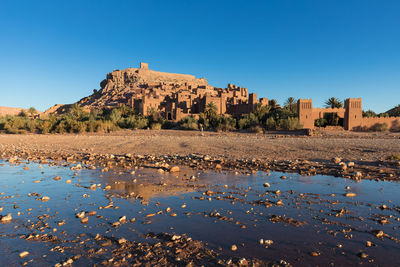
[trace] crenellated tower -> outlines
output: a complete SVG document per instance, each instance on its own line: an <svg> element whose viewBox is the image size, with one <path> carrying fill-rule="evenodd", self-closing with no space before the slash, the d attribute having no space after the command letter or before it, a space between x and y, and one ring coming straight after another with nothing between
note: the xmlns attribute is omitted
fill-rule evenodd
<svg viewBox="0 0 400 267"><path fill-rule="evenodd" d="M349 98L345 100L345 108L344 125L344 129L347 130L353 130L354 128L361 127L362 123L362 102L361 98Z"/></svg>
<svg viewBox="0 0 400 267"><path fill-rule="evenodd" d="M312 103L312 99L299 99L297 105L298 113L299 123L303 125L303 128L308 129L314 129L314 121L312 113L313 113Z"/></svg>

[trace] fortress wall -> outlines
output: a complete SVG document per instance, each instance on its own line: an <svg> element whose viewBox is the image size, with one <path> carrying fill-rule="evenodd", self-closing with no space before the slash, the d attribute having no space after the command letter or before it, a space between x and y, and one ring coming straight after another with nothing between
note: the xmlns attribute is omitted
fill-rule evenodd
<svg viewBox="0 0 400 267"><path fill-rule="evenodd" d="M325 113L336 113L339 118L344 118L345 113L345 109L343 108L313 108L312 111L312 116L313 120L320 119L318 118L323 118Z"/></svg>
<svg viewBox="0 0 400 267"><path fill-rule="evenodd" d="M377 125L380 124L386 123L388 126L389 130L394 131L400 131L400 117L363 117L361 123L361 128L364 130L368 130Z"/></svg>

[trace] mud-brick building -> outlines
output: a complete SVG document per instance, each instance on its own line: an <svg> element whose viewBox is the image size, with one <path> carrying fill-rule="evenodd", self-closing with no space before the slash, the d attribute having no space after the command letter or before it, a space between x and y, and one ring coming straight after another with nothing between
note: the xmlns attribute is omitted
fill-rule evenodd
<svg viewBox="0 0 400 267"><path fill-rule="evenodd" d="M388 128L393 131L400 131L400 117L363 117L362 112L362 98L349 98L344 101L344 108L313 108L312 103L312 99L299 99L297 104L299 122L307 129L314 129L315 120L323 118L326 113L332 113L336 114L338 118L343 119L343 126L345 130L368 130L380 124L387 124Z"/></svg>

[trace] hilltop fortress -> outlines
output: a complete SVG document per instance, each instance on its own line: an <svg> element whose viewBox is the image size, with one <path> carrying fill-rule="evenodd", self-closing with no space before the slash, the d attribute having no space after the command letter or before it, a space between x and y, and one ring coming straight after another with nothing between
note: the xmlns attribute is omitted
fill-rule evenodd
<svg viewBox="0 0 400 267"><path fill-rule="evenodd" d="M145 116L153 109L158 111L164 118L169 120L178 121L184 117L190 115L195 116L204 111L207 104L212 102L216 105L218 114L239 117L252 111L256 108L257 103L268 104L268 99L263 98L259 99L255 93L249 94L247 88L240 87L230 84L225 88L219 88L209 85L206 79L202 78L197 78L192 75L170 73L160 72L149 69L148 64L144 63L140 63L140 68L130 68L123 70L116 70L107 74L107 78L100 83L101 89L98 91L95 90L93 94L80 100L78 104L83 107L90 109L97 108L111 108L123 104L130 106L137 112Z"/></svg>

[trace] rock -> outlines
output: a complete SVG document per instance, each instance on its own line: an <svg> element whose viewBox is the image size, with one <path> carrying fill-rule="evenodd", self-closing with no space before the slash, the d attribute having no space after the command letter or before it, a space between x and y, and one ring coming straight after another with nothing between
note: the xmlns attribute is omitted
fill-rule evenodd
<svg viewBox="0 0 400 267"><path fill-rule="evenodd" d="M287 179L287 177L285 176L281 176L280 179Z"/></svg>
<svg viewBox="0 0 400 267"><path fill-rule="evenodd" d="M360 172L355 172L354 176L357 178L361 178L362 177L362 173Z"/></svg>
<svg viewBox="0 0 400 267"><path fill-rule="evenodd" d="M19 257L22 258L23 258L29 255L29 252L28 251L24 251L20 253L19 252Z"/></svg>
<svg viewBox="0 0 400 267"><path fill-rule="evenodd" d="M274 242L271 240L264 240L264 244L268 246L272 245Z"/></svg>
<svg viewBox="0 0 400 267"><path fill-rule="evenodd" d="M338 157L334 157L332 160L333 163L337 164L341 162L341 159Z"/></svg>
<svg viewBox="0 0 400 267"><path fill-rule="evenodd" d="M85 212L83 211L76 214L77 219L78 218L83 218L85 216Z"/></svg>
<svg viewBox="0 0 400 267"><path fill-rule="evenodd" d="M67 180L66 181L67 184L71 184L73 182L69 179Z"/></svg>
<svg viewBox="0 0 400 267"><path fill-rule="evenodd" d="M355 193L351 192L347 193L344 195L347 197L354 197L357 195Z"/></svg>
<svg viewBox="0 0 400 267"><path fill-rule="evenodd" d="M6 223L11 221L12 220L12 216L11 213L8 214L4 216L1 216L0 222L2 223Z"/></svg>
<svg viewBox="0 0 400 267"><path fill-rule="evenodd" d="M172 242L173 241L177 240L181 238L181 236L177 235L173 235L171 238Z"/></svg>
<svg viewBox="0 0 400 267"><path fill-rule="evenodd" d="M375 235L377 238L381 238L384 237L384 232L381 230L377 230L379 231L376 231Z"/></svg>
<svg viewBox="0 0 400 267"><path fill-rule="evenodd" d="M47 196L43 196L41 199L42 202L46 202L46 201L50 200L50 197Z"/></svg>
<svg viewBox="0 0 400 267"><path fill-rule="evenodd" d="M347 166L350 167L354 167L355 165L355 163L353 162L348 162Z"/></svg>
<svg viewBox="0 0 400 267"><path fill-rule="evenodd" d="M359 257L364 259L368 257L368 253L367 255L365 252L362 252L358 253L358 255Z"/></svg>
<svg viewBox="0 0 400 267"><path fill-rule="evenodd" d="M366 241L366 247L371 247L372 246L372 242L370 241Z"/></svg>
<svg viewBox="0 0 400 267"><path fill-rule="evenodd" d="M310 252L309 255L315 257L320 256L320 253L318 252L312 251L314 252Z"/></svg>
<svg viewBox="0 0 400 267"><path fill-rule="evenodd" d="M218 164L214 167L218 170L222 169L222 166L219 164Z"/></svg>
<svg viewBox="0 0 400 267"><path fill-rule="evenodd" d="M57 176L52 179L56 181L61 180L61 177Z"/></svg>
<svg viewBox="0 0 400 267"><path fill-rule="evenodd" d="M172 168L171 166L170 172L179 172L180 170L181 169L177 166L173 166Z"/></svg>
<svg viewBox="0 0 400 267"><path fill-rule="evenodd" d="M232 245L231 248L232 251L236 251L238 249L236 245Z"/></svg>
<svg viewBox="0 0 400 267"><path fill-rule="evenodd" d="M262 185L265 187L270 187L270 184L267 182Z"/></svg>
<svg viewBox="0 0 400 267"><path fill-rule="evenodd" d="M124 238L120 238L118 241L118 242L120 245L125 243L128 241Z"/></svg>
<svg viewBox="0 0 400 267"><path fill-rule="evenodd" d="M119 218L119 222L121 223L125 223L127 219L126 216L123 216Z"/></svg>
<svg viewBox="0 0 400 267"><path fill-rule="evenodd" d="M89 218L87 217L85 217L81 219L81 223L84 224L88 223Z"/></svg>

